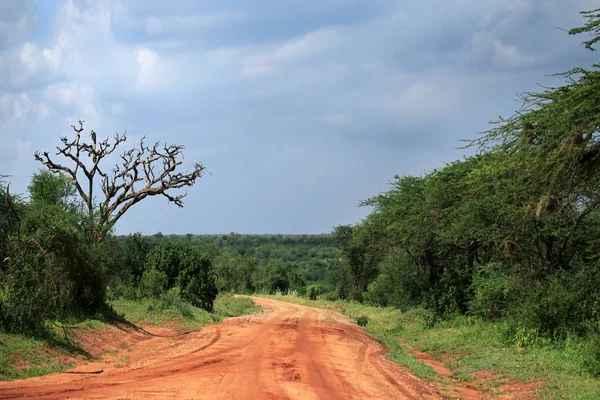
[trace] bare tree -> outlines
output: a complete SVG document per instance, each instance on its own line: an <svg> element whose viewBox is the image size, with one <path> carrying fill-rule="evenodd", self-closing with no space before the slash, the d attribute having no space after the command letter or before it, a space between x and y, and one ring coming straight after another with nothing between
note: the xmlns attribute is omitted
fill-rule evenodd
<svg viewBox="0 0 600 400"><path fill-rule="evenodd" d="M185 173L175 171L182 164L184 145L160 145L159 141L148 147L142 138L138 146L126 151L120 155L121 161L108 173L101 169L101 161L114 152L117 147L126 140L126 134L116 135L112 144L108 138L98 143L95 131L90 131L90 141L83 140L84 121L79 121L78 126L72 125L75 135L73 139L61 137L62 145L57 147L57 155L65 158L74 165L69 167L52 160L48 152L35 152L35 159L45 165L51 172L65 176L75 187L86 206L90 220L95 217L94 189L97 184L96 179L100 179L100 186L104 197L98 206L98 228L95 239L102 241L108 232L128 209L148 196L162 195L181 208L185 194L170 195L171 190L191 186L205 173L205 166L201 163L195 163L191 172Z"/></svg>

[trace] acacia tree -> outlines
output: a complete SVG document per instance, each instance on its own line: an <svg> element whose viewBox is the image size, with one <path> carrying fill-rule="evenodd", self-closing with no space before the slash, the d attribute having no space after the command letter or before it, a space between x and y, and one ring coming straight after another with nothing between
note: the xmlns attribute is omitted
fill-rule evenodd
<svg viewBox="0 0 600 400"><path fill-rule="evenodd" d="M129 208L149 196L161 195L182 208L185 194L171 194L173 190L193 185L205 172L205 166L199 162L195 163L190 172L183 173L175 170L182 164L184 145L160 145L159 141L151 145L145 145L145 137L141 139L139 145L123 152L120 156L120 162L110 171L106 170L103 162L126 140L126 134L117 134L112 142L108 138L99 142L94 131L90 129L88 141L83 137L84 121L79 120L78 126L72 125L75 134L73 138L61 137L62 144L56 147L57 151L56 155L65 158L72 166L57 162L46 152L35 152L35 159L43 164L53 173L62 175L73 184L84 203L89 219L95 224L94 239L101 242L110 230ZM97 204L94 195L99 182L103 197Z"/></svg>

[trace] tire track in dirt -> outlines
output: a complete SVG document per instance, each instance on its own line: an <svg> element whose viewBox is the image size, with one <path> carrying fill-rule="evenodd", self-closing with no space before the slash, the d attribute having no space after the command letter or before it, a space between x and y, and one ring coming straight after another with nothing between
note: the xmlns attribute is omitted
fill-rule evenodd
<svg viewBox="0 0 600 400"><path fill-rule="evenodd" d="M216 331L215 335L211 341L208 344L204 345L193 351L191 352L194 353L204 350L213 345L221 338L221 331L220 327L216 327Z"/></svg>

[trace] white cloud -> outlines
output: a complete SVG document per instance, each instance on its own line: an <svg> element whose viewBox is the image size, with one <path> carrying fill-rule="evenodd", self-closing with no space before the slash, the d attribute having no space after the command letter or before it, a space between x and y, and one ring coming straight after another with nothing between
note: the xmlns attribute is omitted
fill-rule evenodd
<svg viewBox="0 0 600 400"><path fill-rule="evenodd" d="M424 80L414 76L412 81L409 85L402 88L396 87L392 90L383 89L377 97L365 106L377 109L385 112L401 124L410 123L426 127L428 119L438 121L445 116L451 115L459 110L461 106L459 91L453 83L447 82L444 78L438 79L431 78Z"/></svg>
<svg viewBox="0 0 600 400"><path fill-rule="evenodd" d="M27 69L31 71L35 71L38 69L40 62L39 54L40 52L38 47L33 43L27 41L23 46L20 53L20 59L23 64Z"/></svg>
<svg viewBox="0 0 600 400"><path fill-rule="evenodd" d="M2 14L0 14L0 45L3 42L13 40L22 36L27 33L30 25L28 15L23 15L19 17L16 21L7 21L2 18ZM0 13L2 10L0 4Z"/></svg>
<svg viewBox="0 0 600 400"><path fill-rule="evenodd" d="M69 125L78 120L84 120L98 130L103 122L103 108L101 102L92 86L73 82L63 82L50 85L43 90L42 95L43 100L48 106L57 110L59 115L64 116L61 122Z"/></svg>
<svg viewBox="0 0 600 400"><path fill-rule="evenodd" d="M477 59L490 59L496 67L505 67L510 68L526 66L536 62L535 56L521 53L515 45L504 43L489 32L479 32L472 37L471 44L472 55Z"/></svg>
<svg viewBox="0 0 600 400"><path fill-rule="evenodd" d="M241 73L241 78L250 78L268 74L274 71L279 64L295 61L319 54L336 45L340 41L340 36L336 30L332 29L320 29L309 33L298 39L288 41L278 46L265 51L257 51L246 56L243 61L243 67Z"/></svg>
<svg viewBox="0 0 600 400"><path fill-rule="evenodd" d="M259 64L255 65L249 64L251 65L245 65L242 70L241 75L242 78L251 78L269 74L274 71L275 67L273 65L263 64Z"/></svg>
<svg viewBox="0 0 600 400"><path fill-rule="evenodd" d="M149 90L154 89L165 84L166 78L165 73L167 72L164 63L156 52L149 49L140 49L135 52L139 71L137 83L137 88L143 90Z"/></svg>
<svg viewBox="0 0 600 400"><path fill-rule="evenodd" d="M8 120L12 119L21 121L26 119L32 106L32 103L27 92L21 92L19 93L2 93L0 97L0 110Z"/></svg>

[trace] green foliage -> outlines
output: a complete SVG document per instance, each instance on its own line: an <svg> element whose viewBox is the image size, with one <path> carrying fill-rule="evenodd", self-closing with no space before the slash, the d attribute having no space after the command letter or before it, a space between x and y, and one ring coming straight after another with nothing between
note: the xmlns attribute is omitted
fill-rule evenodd
<svg viewBox="0 0 600 400"><path fill-rule="evenodd" d="M591 38L583 43L588 50L595 51L594 45L600 40L600 9L593 10L580 12L587 20L585 25L581 27L571 29L569 32L570 35L575 35L585 33L591 34Z"/></svg>
<svg viewBox="0 0 600 400"><path fill-rule="evenodd" d="M189 303L181 296L178 288L172 288L162 294L161 293L156 302L152 303L149 307L149 311L163 311L168 309L172 309L177 311L183 317L187 319L193 319L194 315L191 308Z"/></svg>
<svg viewBox="0 0 600 400"><path fill-rule="evenodd" d="M362 302L363 294L367 289L368 285L377 275L377 263L379 260L379 253L375 251L369 251L373 249L369 244L372 239L370 236L371 232L362 233L371 226L367 224L360 230L348 225L335 227L332 235L334 240L340 248L343 255L342 262L346 275L350 280L352 285L351 298Z"/></svg>
<svg viewBox="0 0 600 400"><path fill-rule="evenodd" d="M154 269L162 273L166 276L166 287L169 288L174 287L177 281L180 271L185 268L189 252L192 251L189 245L182 243L170 243L168 242L152 249L148 254L145 261L145 267L147 271Z"/></svg>
<svg viewBox="0 0 600 400"><path fill-rule="evenodd" d="M161 271L154 267L152 267L144 272L140 281L139 288L139 293L141 297L153 298L157 298L167 290L168 284L168 278L165 272Z"/></svg>
<svg viewBox="0 0 600 400"><path fill-rule="evenodd" d="M364 327L368 325L369 320L367 316L361 315L356 318L356 322L359 326Z"/></svg>
<svg viewBox="0 0 600 400"><path fill-rule="evenodd" d="M511 278L504 272L502 263L490 263L478 267L478 272L474 275L472 287L473 296L469 304L469 309L471 314L490 320L497 320L506 317L511 300Z"/></svg>
<svg viewBox="0 0 600 400"><path fill-rule="evenodd" d="M210 260L205 256L198 253L189 254L184 268L181 271L178 279L182 298L197 307L210 311L213 309L213 303L218 293L212 269Z"/></svg>
<svg viewBox="0 0 600 400"><path fill-rule="evenodd" d="M4 265L2 284L0 291L0 326L4 331L17 333L38 332L43 329L44 317L49 317L48 302L49 304L48 294L42 284L44 273L37 265L33 265L25 261L22 254L13 253L11 259Z"/></svg>
<svg viewBox="0 0 600 400"><path fill-rule="evenodd" d="M131 280L133 284L137 284L140 280L145 270L144 265L147 256L152 246L150 239L141 235L139 232L126 237L118 243L119 270L118 273L122 278Z"/></svg>
<svg viewBox="0 0 600 400"><path fill-rule="evenodd" d="M214 303L214 314L216 319L221 320L222 318L235 317L259 311L260 310L250 298L244 297L235 297L229 293L220 293L217 297Z"/></svg>
<svg viewBox="0 0 600 400"><path fill-rule="evenodd" d="M320 294L320 287L317 285L312 285L308 287L307 288L306 293L307 297L311 300L316 300L318 295Z"/></svg>
<svg viewBox="0 0 600 400"><path fill-rule="evenodd" d="M411 262L409 258L401 254L392 254L379 265L380 272L376 279L368 286L368 289L364 296L367 303L382 306L393 306L404 310L419 305L423 302L424 293L427 293L429 283L426 277L418 266Z"/></svg>
<svg viewBox="0 0 600 400"><path fill-rule="evenodd" d="M40 170L33 178L28 188L31 202L35 204L42 204L56 206L66 211L76 211L80 205L76 198L76 190L71 183L61 176L52 174L51 172L44 170Z"/></svg>
<svg viewBox="0 0 600 400"><path fill-rule="evenodd" d="M210 260L190 243L176 243L166 242L148 252L145 265L147 269L142 276L140 287L143 295L157 297L163 290L172 288L177 285L180 289L181 297L195 306L202 308L208 311L212 310L214 300L218 292Z"/></svg>
<svg viewBox="0 0 600 400"><path fill-rule="evenodd" d="M600 271L581 265L575 265L568 271L560 270L543 280L537 280L524 288L519 288L521 292L518 296L519 304L513 304L510 311L510 319L513 325L530 330L536 330L540 336L556 340L563 340L570 335L586 336L588 334L594 335L600 332L597 322L600 314Z"/></svg>
<svg viewBox="0 0 600 400"><path fill-rule="evenodd" d="M94 313L103 307L108 273L112 267L113 259L105 244L93 241L86 218L81 212L80 204L74 197L74 191L65 178L42 171L32 177L29 187L30 197L29 202L22 202L5 193L5 203L10 219L4 218L9 227L2 232L5 254L0 271L0 325L4 330L13 332L36 331L42 329L46 319L64 319L73 314Z"/></svg>
<svg viewBox="0 0 600 400"><path fill-rule="evenodd" d="M287 271L284 267L283 263L279 260L274 259L268 262L265 268L264 286L271 294L277 291L282 292L287 292L290 286L290 284Z"/></svg>

